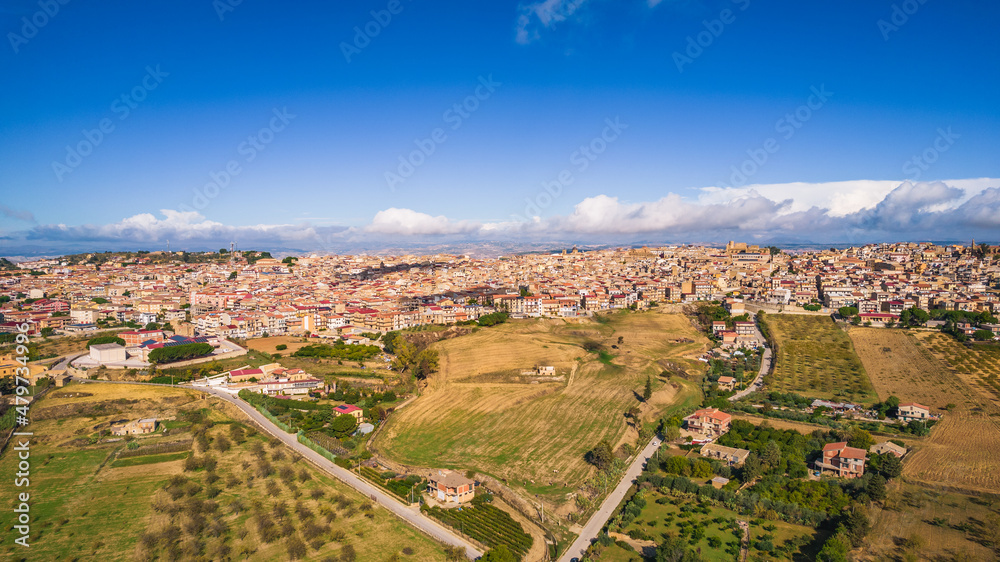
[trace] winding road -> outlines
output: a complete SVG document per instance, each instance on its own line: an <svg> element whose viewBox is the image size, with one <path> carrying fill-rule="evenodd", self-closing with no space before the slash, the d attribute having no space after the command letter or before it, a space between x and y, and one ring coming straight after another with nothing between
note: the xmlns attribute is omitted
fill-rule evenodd
<svg viewBox="0 0 1000 562"><path fill-rule="evenodd" d="M229 393L212 387L174 386L172 388L184 388L206 392L234 405L246 414L268 433L282 442L318 467L387 509L408 523L435 539L450 546L458 546L464 548L467 556L474 560L480 557L483 553L452 531L435 520L422 514L418 508L405 505L388 493L364 480L348 470L336 465L318 453L298 441L296 436L285 432L276 426L253 407ZM113 384L134 384L160 386L172 386L149 383L102 381L74 378L75 382L90 384L96 383Z"/></svg>

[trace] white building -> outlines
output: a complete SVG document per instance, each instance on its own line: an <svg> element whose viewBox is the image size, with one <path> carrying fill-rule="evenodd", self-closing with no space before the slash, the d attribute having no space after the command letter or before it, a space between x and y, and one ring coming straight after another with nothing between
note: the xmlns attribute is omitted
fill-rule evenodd
<svg viewBox="0 0 1000 562"><path fill-rule="evenodd" d="M99 344L90 346L89 351L90 358L102 364L107 363L124 362L126 359L126 348L116 343L108 343L106 344Z"/></svg>

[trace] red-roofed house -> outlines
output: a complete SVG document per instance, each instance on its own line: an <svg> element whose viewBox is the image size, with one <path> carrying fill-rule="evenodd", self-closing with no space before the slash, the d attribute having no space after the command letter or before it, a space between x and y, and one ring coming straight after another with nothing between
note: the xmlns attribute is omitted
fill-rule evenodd
<svg viewBox="0 0 1000 562"><path fill-rule="evenodd" d="M137 331L124 331L118 333L118 337L122 338L125 342L125 347L136 347L146 341L151 340L158 342L164 342L164 333L160 330L139 330Z"/></svg>
<svg viewBox="0 0 1000 562"><path fill-rule="evenodd" d="M353 415L359 423L363 420L363 410L357 406L353 405L345 404L344 405L340 405L333 408L333 412L337 415Z"/></svg>
<svg viewBox="0 0 1000 562"><path fill-rule="evenodd" d="M728 431L732 416L715 408L707 408L695 411L694 413L684 418L689 431L697 432L710 437L722 435Z"/></svg>
<svg viewBox="0 0 1000 562"><path fill-rule="evenodd" d="M856 478L863 475L866 458L866 454L864 450L848 446L847 441L837 443L831 443L824 446L822 459L815 460L815 465L818 470L825 474L831 473L843 478Z"/></svg>
<svg viewBox="0 0 1000 562"><path fill-rule="evenodd" d="M242 382L247 381L253 378L259 381L265 378L264 372L260 369L255 368L251 369L230 370L229 377L231 382Z"/></svg>

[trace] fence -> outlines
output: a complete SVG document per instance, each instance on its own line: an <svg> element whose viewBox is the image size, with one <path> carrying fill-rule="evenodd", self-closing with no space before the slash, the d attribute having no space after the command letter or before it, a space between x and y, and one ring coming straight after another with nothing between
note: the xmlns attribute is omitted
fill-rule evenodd
<svg viewBox="0 0 1000 562"><path fill-rule="evenodd" d="M304 433L300 430L297 434L297 440L330 461L335 462L337 457L331 452L316 443L304 435Z"/></svg>

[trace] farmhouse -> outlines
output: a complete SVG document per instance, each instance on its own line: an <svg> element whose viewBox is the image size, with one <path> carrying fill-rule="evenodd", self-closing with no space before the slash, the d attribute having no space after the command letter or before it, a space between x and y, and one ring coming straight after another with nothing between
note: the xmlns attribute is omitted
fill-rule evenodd
<svg viewBox="0 0 1000 562"><path fill-rule="evenodd" d="M709 437L722 435L728 431L732 416L715 408L707 408L696 411L683 419L687 424L688 430L700 433Z"/></svg>
<svg viewBox="0 0 1000 562"><path fill-rule="evenodd" d="M863 475L866 458L866 454L864 450L848 446L846 442L826 444L823 449L822 458L815 461L816 468L823 474L834 474L840 477L849 478L856 478Z"/></svg>
<svg viewBox="0 0 1000 562"><path fill-rule="evenodd" d="M353 415L359 423L363 418L363 409L353 405L345 404L343 405L339 405L333 408L333 412L337 415Z"/></svg>
<svg viewBox="0 0 1000 562"><path fill-rule="evenodd" d="M719 389L728 390L733 390L735 386L735 381L734 377L728 376L721 376L717 382Z"/></svg>
<svg viewBox="0 0 1000 562"><path fill-rule="evenodd" d="M703 445L700 455L708 458L717 459L727 463L731 466L738 466L743 464L751 451L745 449L735 448L714 444Z"/></svg>
<svg viewBox="0 0 1000 562"><path fill-rule="evenodd" d="M433 497L439 501L454 503L465 503L469 502L473 499L474 495L475 482L454 471L448 470L440 470L428 476L428 491Z"/></svg>
<svg viewBox="0 0 1000 562"><path fill-rule="evenodd" d="M915 402L910 402L906 403L903 403L898 406L898 418L904 421L922 420L926 420L931 418L928 407Z"/></svg>
<svg viewBox="0 0 1000 562"><path fill-rule="evenodd" d="M157 418L146 418L129 422L125 424L111 426L111 433L117 436L121 436L152 433L156 430Z"/></svg>
<svg viewBox="0 0 1000 562"><path fill-rule="evenodd" d="M889 441L885 441L874 445L870 448L870 452L874 454L892 454L899 458L903 457L906 453L906 448Z"/></svg>

